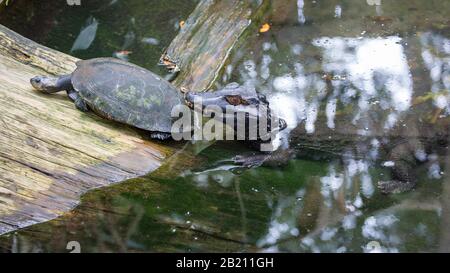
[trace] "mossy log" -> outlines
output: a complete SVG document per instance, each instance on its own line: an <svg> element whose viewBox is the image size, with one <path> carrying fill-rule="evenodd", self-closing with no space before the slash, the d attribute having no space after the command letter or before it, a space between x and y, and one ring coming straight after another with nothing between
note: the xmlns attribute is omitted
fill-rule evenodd
<svg viewBox="0 0 450 273"><path fill-rule="evenodd" d="M29 80L32 76L42 74L60 74L69 73L74 69L77 59L35 43L0 25L0 204L0 234L36 223L55 218L76 205L81 194L87 190L142 175L159 167L163 159L171 152L169 148L143 140L134 130L102 119L92 114L86 114L77 110L64 94L53 96L38 93L32 89Z"/></svg>

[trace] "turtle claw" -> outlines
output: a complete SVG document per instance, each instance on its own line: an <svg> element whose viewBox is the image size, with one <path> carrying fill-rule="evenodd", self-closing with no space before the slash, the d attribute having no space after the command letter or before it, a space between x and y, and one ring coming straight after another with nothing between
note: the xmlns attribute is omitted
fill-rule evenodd
<svg viewBox="0 0 450 273"><path fill-rule="evenodd" d="M386 194L396 194L406 192L412 190L414 186L414 183L408 182L404 182L396 180L391 180L389 181L379 181L377 186L381 193Z"/></svg>

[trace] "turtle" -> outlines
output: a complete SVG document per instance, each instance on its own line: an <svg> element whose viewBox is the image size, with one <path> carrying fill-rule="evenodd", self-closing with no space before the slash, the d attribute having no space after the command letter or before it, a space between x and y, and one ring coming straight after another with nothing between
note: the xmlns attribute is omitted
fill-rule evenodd
<svg viewBox="0 0 450 273"><path fill-rule="evenodd" d="M87 60L81 60L76 63L76 68L71 74L58 76L37 76L30 79L30 83L35 89L49 94L65 90L78 109L84 112L91 110L102 117L148 131L153 139L167 140L171 137L171 127L172 123L171 110L177 105L184 104L184 95L170 83L161 77L146 69L128 62L114 58L94 58Z"/></svg>

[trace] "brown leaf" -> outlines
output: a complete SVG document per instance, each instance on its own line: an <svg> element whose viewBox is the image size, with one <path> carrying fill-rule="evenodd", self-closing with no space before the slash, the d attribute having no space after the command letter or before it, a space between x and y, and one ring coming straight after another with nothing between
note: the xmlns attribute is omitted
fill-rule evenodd
<svg viewBox="0 0 450 273"><path fill-rule="evenodd" d="M264 23L266 24L263 24L259 30L260 33L262 33L266 32L270 30L270 25L268 23Z"/></svg>

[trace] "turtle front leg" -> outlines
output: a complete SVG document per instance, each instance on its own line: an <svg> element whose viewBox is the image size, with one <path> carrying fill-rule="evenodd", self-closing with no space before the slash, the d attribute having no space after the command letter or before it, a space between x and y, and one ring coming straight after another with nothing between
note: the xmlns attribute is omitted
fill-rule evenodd
<svg viewBox="0 0 450 273"><path fill-rule="evenodd" d="M81 97L78 92L72 89L71 90L67 90L67 94L69 98L73 101L77 109L83 112L88 112L89 110L89 108L87 104Z"/></svg>
<svg viewBox="0 0 450 273"><path fill-rule="evenodd" d="M77 109L83 112L88 112L89 110L89 108L86 102L76 93L76 95L71 95L75 97L74 102L75 105Z"/></svg>
<svg viewBox="0 0 450 273"><path fill-rule="evenodd" d="M79 96L78 97L78 92L72 89L73 90L68 90L66 91L68 96L70 99L70 101L71 99L74 103L76 100Z"/></svg>
<svg viewBox="0 0 450 273"><path fill-rule="evenodd" d="M84 100L79 96L78 97L74 102L75 103L75 107L77 107L77 109L83 112L88 112L89 110L89 108Z"/></svg>

